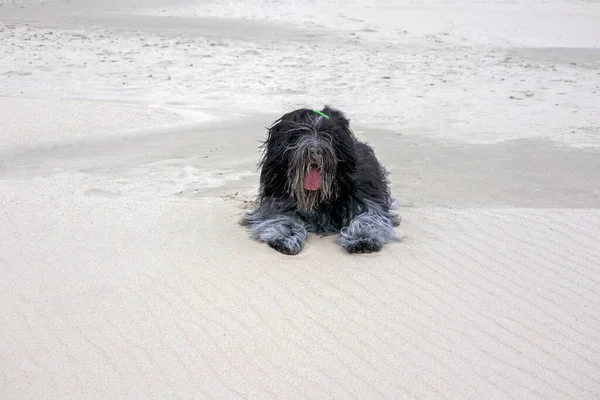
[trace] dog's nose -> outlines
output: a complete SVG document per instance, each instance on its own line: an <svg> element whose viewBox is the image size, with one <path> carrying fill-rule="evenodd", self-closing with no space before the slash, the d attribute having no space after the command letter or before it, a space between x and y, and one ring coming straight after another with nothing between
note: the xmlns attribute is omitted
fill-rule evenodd
<svg viewBox="0 0 600 400"><path fill-rule="evenodd" d="M320 151L319 149L312 147L314 148L311 148L310 152L311 156L319 156L321 152Z"/></svg>

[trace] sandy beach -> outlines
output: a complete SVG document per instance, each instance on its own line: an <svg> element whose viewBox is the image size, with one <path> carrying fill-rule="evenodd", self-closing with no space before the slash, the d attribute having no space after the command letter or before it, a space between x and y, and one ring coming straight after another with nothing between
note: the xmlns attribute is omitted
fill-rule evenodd
<svg viewBox="0 0 600 400"><path fill-rule="evenodd" d="M526 2L497 0L425 1L209 1L124 0L101 3L88 0L0 0L0 399L380 399L599 399L600 395L600 2L579 0ZM370 143L387 169L403 222L396 231L403 240L370 255L349 255L331 238L311 235L299 256L284 256L251 239L237 222L252 204L258 189L258 147L269 125L283 113L299 107L321 107L327 103L346 112L358 137Z"/></svg>

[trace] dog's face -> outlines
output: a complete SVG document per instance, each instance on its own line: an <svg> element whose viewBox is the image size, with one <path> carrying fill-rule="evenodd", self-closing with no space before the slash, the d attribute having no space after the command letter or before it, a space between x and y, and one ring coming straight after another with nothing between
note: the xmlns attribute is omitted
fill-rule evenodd
<svg viewBox="0 0 600 400"><path fill-rule="evenodd" d="M261 184L267 195L290 196L294 199L299 210L309 212L321 203L335 199L339 194L341 186L348 183L349 175L355 166L354 153L354 136L349 127L349 122L341 112L326 106L322 111L325 116L308 109L300 109L284 115L269 129L267 140L265 144L266 150L262 159Z"/></svg>

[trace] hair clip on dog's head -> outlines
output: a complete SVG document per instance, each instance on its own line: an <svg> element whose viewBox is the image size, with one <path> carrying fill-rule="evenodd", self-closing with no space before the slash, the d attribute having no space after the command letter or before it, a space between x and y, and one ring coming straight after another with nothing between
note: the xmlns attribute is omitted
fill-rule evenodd
<svg viewBox="0 0 600 400"><path fill-rule="evenodd" d="M329 116L318 110L312 110L316 113L328 119L330 118Z"/></svg>

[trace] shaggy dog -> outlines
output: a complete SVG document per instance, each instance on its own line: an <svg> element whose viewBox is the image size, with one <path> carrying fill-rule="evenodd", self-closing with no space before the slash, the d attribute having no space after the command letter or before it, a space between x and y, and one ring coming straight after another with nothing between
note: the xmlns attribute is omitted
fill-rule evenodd
<svg viewBox="0 0 600 400"><path fill-rule="evenodd" d="M249 229L252 238L265 243L281 253L295 255L299 253L305 241L307 232L323 235L339 233L338 243L350 253L369 253L381 250L384 244L397 240L393 228L399 224L399 217L390 211L393 203L389 190L386 171L379 163L371 147L356 139L349 126L349 121L341 111L326 106L323 110L299 109L284 115L269 128L266 141L262 144L263 155L260 161L260 186L256 209L243 217L241 224Z"/></svg>

